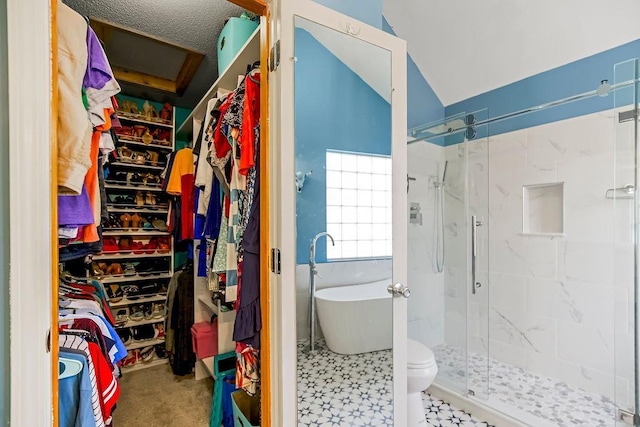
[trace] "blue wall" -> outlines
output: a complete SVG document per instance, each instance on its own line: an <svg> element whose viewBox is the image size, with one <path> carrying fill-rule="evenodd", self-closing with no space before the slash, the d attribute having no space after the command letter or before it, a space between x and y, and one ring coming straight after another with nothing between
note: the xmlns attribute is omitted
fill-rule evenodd
<svg viewBox="0 0 640 427"><path fill-rule="evenodd" d="M426 80L408 53L407 56L407 127L408 129L440 120L445 117L445 109L442 103ZM395 32L383 16L382 30L395 36Z"/></svg>
<svg viewBox="0 0 640 427"><path fill-rule="evenodd" d="M407 56L407 125L408 129L440 120L446 116L444 106L422 74L408 53ZM355 18L395 36L396 35L392 28L382 14L383 5L382 0L314 0L317 2L344 14Z"/></svg>
<svg viewBox="0 0 640 427"><path fill-rule="evenodd" d="M377 28L381 28L382 12L383 4L382 0L314 0L317 2L327 7L366 23Z"/></svg>
<svg viewBox="0 0 640 427"><path fill-rule="evenodd" d="M306 180L303 191L297 194L296 210L297 218L297 263L308 263L309 245L314 235L326 229L326 183L325 162L327 149L390 155L391 147L391 106L357 75L339 60L306 31L298 28L295 34L295 54L297 58L295 73L295 146L296 171L314 171ZM326 262L326 243L322 238L318 243L317 262Z"/></svg>
<svg viewBox="0 0 640 427"><path fill-rule="evenodd" d="M445 107L445 115L448 116L463 112L470 112L487 108L489 117L493 117L590 91L596 89L602 80L608 80L610 84L614 84L614 65L640 56L640 39L620 46L521 80ZM489 125L489 134L494 135L606 110L614 108L614 94L607 97L596 97L533 113ZM454 142L447 140L446 145L461 142L455 138ZM624 105L618 96L616 102L618 106Z"/></svg>

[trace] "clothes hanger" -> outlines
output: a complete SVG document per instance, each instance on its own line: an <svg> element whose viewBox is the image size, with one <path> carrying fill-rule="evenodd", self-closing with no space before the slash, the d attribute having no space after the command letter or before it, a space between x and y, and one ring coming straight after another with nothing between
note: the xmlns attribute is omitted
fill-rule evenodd
<svg viewBox="0 0 640 427"><path fill-rule="evenodd" d="M75 376L79 374L84 368L83 364L77 360L67 358L63 356L59 356L59 380Z"/></svg>

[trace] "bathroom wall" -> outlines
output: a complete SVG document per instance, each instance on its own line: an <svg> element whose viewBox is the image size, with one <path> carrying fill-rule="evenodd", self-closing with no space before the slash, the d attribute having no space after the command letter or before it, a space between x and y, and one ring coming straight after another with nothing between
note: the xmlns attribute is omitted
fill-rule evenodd
<svg viewBox="0 0 640 427"><path fill-rule="evenodd" d="M297 195L296 205L297 225L297 264L307 264L309 254L309 245L314 235L326 229L326 151L330 149L385 155L391 155L391 105L386 101L357 75L305 30L296 28L296 55L298 59L296 64L295 83L296 91L295 95L296 113L295 117L296 159L296 170L313 173L306 179L303 191ZM318 262L326 262L326 243L323 239L318 242L316 256ZM323 80L322 86L316 83Z"/></svg>
<svg viewBox="0 0 640 427"><path fill-rule="evenodd" d="M463 158L465 149L469 150L469 208L476 211L488 227L483 229L485 240L479 242L480 256L489 269L489 300L484 289L469 297L469 350L493 358L623 402L628 400L632 369L632 321L633 249L630 241L629 200L606 200L606 190L632 181L631 168L613 157L618 139L617 158L631 158L630 125L616 125L614 110L610 110L489 137L489 141L446 147L444 155L454 167L447 172L449 210L445 212L448 249L445 289L445 341L450 345L461 345L461 331L466 295L467 231L461 238L459 225L464 222L464 171L455 167ZM556 236L525 235L522 228L523 208L523 185L557 183L564 183L564 234ZM486 281L486 268L480 272L481 281ZM488 218L482 218L481 212L486 212L488 200Z"/></svg>

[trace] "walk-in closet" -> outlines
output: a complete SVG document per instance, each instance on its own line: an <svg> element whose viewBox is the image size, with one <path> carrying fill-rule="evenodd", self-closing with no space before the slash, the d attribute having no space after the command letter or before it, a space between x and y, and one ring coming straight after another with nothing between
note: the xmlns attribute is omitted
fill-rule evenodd
<svg viewBox="0 0 640 427"><path fill-rule="evenodd" d="M56 5L53 97L57 102L57 203L58 279L54 286L52 343L58 359L57 400L54 393L54 413L60 427L215 426L260 426L262 391L260 340L264 325L261 309L261 280L265 269L261 247L261 150L262 146L261 95L265 93L265 64L261 62L261 39L264 35L265 17L225 0L201 2L155 2L58 0Z"/></svg>

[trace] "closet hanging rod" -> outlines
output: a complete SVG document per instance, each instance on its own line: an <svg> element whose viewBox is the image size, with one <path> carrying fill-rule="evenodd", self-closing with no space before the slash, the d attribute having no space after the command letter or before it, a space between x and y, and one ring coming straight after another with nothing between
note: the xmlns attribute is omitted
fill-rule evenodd
<svg viewBox="0 0 640 427"><path fill-rule="evenodd" d="M480 121L457 128L434 134L418 137L406 143L411 144L416 142L453 134L466 129L471 126L475 127L487 124L503 121L508 119L562 105L596 96L606 96L611 92L631 86L640 81L640 79L633 79L609 86L604 94L600 92L600 88L607 84L607 80L603 80L601 86L597 89L546 103L516 111ZM435 122L434 124L412 129L410 133L413 137L437 125Z"/></svg>

